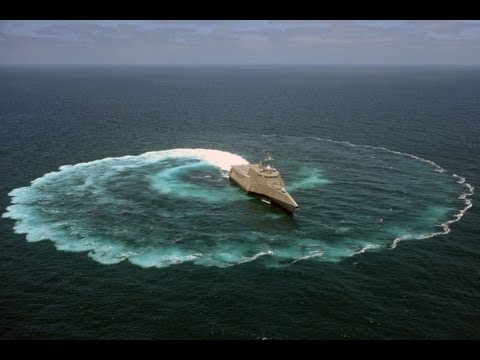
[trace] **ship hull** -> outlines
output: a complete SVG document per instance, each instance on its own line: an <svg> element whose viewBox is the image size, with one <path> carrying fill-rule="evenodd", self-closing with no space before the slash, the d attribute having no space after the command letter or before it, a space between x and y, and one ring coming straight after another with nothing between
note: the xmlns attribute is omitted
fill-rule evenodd
<svg viewBox="0 0 480 360"><path fill-rule="evenodd" d="M273 206L281 208L281 209L290 214L293 214L298 207L275 199L265 195L265 194L256 193L256 192L249 191L238 182L231 178L230 179L231 183L241 188L246 194L257 197L262 200L267 200L262 202L264 202Z"/></svg>
<svg viewBox="0 0 480 360"><path fill-rule="evenodd" d="M279 175L275 177L268 178L258 177L258 169L253 165L239 165L237 166L233 166L229 174L230 180L248 194L250 194L268 200L264 202L268 202L272 203L280 207L290 213L292 213L299 207L291 196L286 192L283 181Z"/></svg>

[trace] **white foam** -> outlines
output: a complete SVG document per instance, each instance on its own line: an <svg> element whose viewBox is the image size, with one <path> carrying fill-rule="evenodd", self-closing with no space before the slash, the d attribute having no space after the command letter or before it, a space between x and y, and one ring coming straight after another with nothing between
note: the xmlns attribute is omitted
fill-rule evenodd
<svg viewBox="0 0 480 360"><path fill-rule="evenodd" d="M188 261L201 260L203 255L199 253L193 253L176 248L170 248L151 250L141 253L111 239L102 239L93 237L70 223L42 223L41 213L54 214L59 210L30 207L41 196L45 200L49 195L41 191L45 186L56 185L59 178L71 174L81 174L74 177L74 181L78 179L82 183L72 186L71 192L84 191L91 193L97 193L96 183L112 175L112 171L117 173L130 168L136 168L154 162L172 158L192 158L197 159L219 168L222 172L222 176L226 176L232 165L241 164L248 164L247 160L238 155L223 151L212 149L181 148L161 151L149 152L137 156L129 155L118 157L112 157L71 165L63 165L56 171L49 172L31 182L31 186L16 188L9 193L12 199L11 204L2 215L3 218L10 218L17 221L14 226L15 232L25 234L27 241L32 242L50 239L58 250L74 252L88 252L88 256L103 264L114 264L127 259L134 264L144 267L156 266L161 267ZM240 254L234 254L229 261L235 262ZM216 193L216 198L223 198ZM224 260L228 260L227 253ZM98 164L103 167L97 168Z"/></svg>
<svg viewBox="0 0 480 360"><path fill-rule="evenodd" d="M324 251L319 250L317 251L312 252L307 255L300 257L291 262L290 264L292 264L302 260L311 259L311 258L320 257L324 255Z"/></svg>
<svg viewBox="0 0 480 360"><path fill-rule="evenodd" d="M80 167L84 167L79 178L76 173L72 180L84 180L70 190L74 192L82 189L94 194L96 182L111 175L108 171L118 172L171 158L191 158L201 160L200 166L206 162L222 170L222 176L228 177L228 171L232 165L249 163L238 155L219 150L207 149L181 148L177 149L149 152L136 156L131 155L115 158L109 158L73 165L66 165L31 182L31 186L12 190L9 194L12 198L12 203L2 217L18 220L14 228L17 233L25 233L28 241L53 240L57 249L67 251L88 251L88 256L103 264L114 264L125 260L142 267L163 267L184 262L221 267L225 267L254 261L263 256L272 255L276 258L287 259L286 264L293 259L290 264L303 260L324 256L324 259L342 258L353 255L350 250L329 248L324 244L318 244L309 240L303 245L299 239L291 246L273 251L262 248L251 251L249 244L230 246L226 245L222 248L210 249L203 254L197 249L187 250L169 247L154 249L150 248L137 250L116 241L90 237L86 234L71 228L62 231L61 224L43 224L35 211L41 211L42 208L31 209L30 204L34 203L44 188L55 184L58 177L76 171ZM195 196L211 201L223 198L210 189L211 194L204 193L199 189L194 189L187 186L178 187L178 178L170 173L186 167L197 166L190 164L168 168L156 174L159 187L163 192L168 192L188 198ZM460 220L472 204L471 196L474 192L474 187L467 183L465 178L453 173L457 183L466 189L459 197L466 205L449 220L440 225L441 231L421 235L415 234L399 236L394 239L391 248L395 248L401 240L416 238L427 238L450 232L450 224ZM424 162L434 167L434 171L445 172L443 168L431 161L412 155L383 148L325 139L315 139L355 146L378 149ZM324 184L329 181L321 178L321 173L313 173L310 177L293 186L304 187ZM364 244L357 254L379 247L380 245ZM105 164L98 168L86 168L93 164ZM347 232L349 228L339 228L339 232ZM305 247L318 247L306 252ZM168 186L171 181L170 187L176 185L175 190ZM396 231L392 237L398 236Z"/></svg>
<svg viewBox="0 0 480 360"><path fill-rule="evenodd" d="M248 164L248 161L238 155L223 151L211 149L191 148L178 148L180 149L164 150L165 151L148 152L141 155L141 156L152 159L170 158L191 157L203 160L225 171L229 171L232 165L239 165Z"/></svg>
<svg viewBox="0 0 480 360"><path fill-rule="evenodd" d="M128 259L131 263L139 266L144 268L153 267L159 267L157 268L166 267L172 265L196 260L202 257L202 253L189 253L180 249L176 248L162 248L164 249L150 250L147 252L143 252L128 256Z"/></svg>
<svg viewBox="0 0 480 360"><path fill-rule="evenodd" d="M396 248L397 244L401 241L409 238L408 236L404 235L399 237L398 237L394 239L390 247L392 249Z"/></svg>
<svg viewBox="0 0 480 360"><path fill-rule="evenodd" d="M262 256L269 255L273 255L274 253L273 251L269 250L268 251L260 252L250 257L244 258L244 259L239 261L236 265L244 263L253 261Z"/></svg>
<svg viewBox="0 0 480 360"><path fill-rule="evenodd" d="M467 190L458 197L458 198L464 201L465 206L456 214L453 215L453 219L447 221L439 225L444 231L421 235L419 238L424 239L434 237L434 236L448 234L450 231L450 224L459 221L469 209L473 206L473 202L470 198L474 193L474 187L466 182L466 178L453 173L451 174L454 178L458 179L457 183L463 185ZM444 168L432 161L415 155L398 151L388 149L384 147L379 147L367 145L359 145L351 143L347 141L340 141L315 137L308 137L310 138L322 141L344 144L354 147L359 147L382 150L391 153L403 156L406 156L419 161L424 162L434 167L434 171L442 173L446 171ZM401 241L411 237L401 236L394 239L390 248L394 249L400 241Z"/></svg>
<svg viewBox="0 0 480 360"><path fill-rule="evenodd" d="M120 157L110 157L72 165L64 165L59 167L58 171L52 171L54 172L47 173L31 182L33 186L38 182L43 182L47 178L58 173L60 171L72 171L77 168L89 166L95 164L105 163L122 160L128 160L145 159L152 162L172 158L178 158L187 157L201 159L225 171L229 171L232 165L237 165L248 164L248 161L242 157L238 155L224 151L212 149L194 148L179 148L177 149L173 149L147 152L140 155L127 155ZM114 164L111 168L116 170L120 170L129 167L129 165L118 164ZM13 196L13 192L20 190L21 188L13 190L9 195Z"/></svg>
<svg viewBox="0 0 480 360"><path fill-rule="evenodd" d="M345 144L354 147L358 147L374 149L381 150L400 155L409 157L414 159L420 161L427 163L433 166L437 172L441 172L441 173L445 171L443 168L434 162L430 160L414 155L411 154L389 149L384 147L380 147L367 145L359 145L351 143L347 141L340 141L322 138L313 137L309 137L317 140L329 142Z"/></svg>
<svg viewBox="0 0 480 360"><path fill-rule="evenodd" d="M454 177L458 178L460 180L456 181L460 184L466 183L465 182L466 179L464 177L458 176L458 175L454 173L453 176Z"/></svg>
<svg viewBox="0 0 480 360"><path fill-rule="evenodd" d="M96 244L94 248L90 247L88 254L88 256L100 263L106 265L116 264L128 258L134 254L132 251L128 251L124 245L118 244L113 244L108 242L103 244ZM69 250L68 248L64 250Z"/></svg>
<svg viewBox="0 0 480 360"><path fill-rule="evenodd" d="M357 250L356 254L361 254L370 249L375 249L381 247L378 245L372 244L368 244L366 245L358 251Z"/></svg>

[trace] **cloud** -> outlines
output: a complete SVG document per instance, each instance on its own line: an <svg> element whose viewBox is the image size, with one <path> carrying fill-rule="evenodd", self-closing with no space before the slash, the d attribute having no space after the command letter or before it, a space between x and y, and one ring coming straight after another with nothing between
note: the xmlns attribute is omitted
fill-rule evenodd
<svg viewBox="0 0 480 360"><path fill-rule="evenodd" d="M44 27L34 31L37 34L42 35L46 35L61 36L73 34L74 35L92 35L104 32L108 28L96 24L84 23L72 23L65 25L52 25Z"/></svg>
<svg viewBox="0 0 480 360"><path fill-rule="evenodd" d="M138 64L275 63L321 64L326 63L394 63L398 64L437 63L480 64L480 21L401 21L381 20L353 21L349 20L307 21L282 20L262 21L218 20L146 21L130 20L112 21L63 21L0 21L0 63L87 63Z"/></svg>
<svg viewBox="0 0 480 360"><path fill-rule="evenodd" d="M409 28L411 25L405 21L393 20L363 20L361 21L355 21L354 23L362 27L368 27L384 29L399 28Z"/></svg>

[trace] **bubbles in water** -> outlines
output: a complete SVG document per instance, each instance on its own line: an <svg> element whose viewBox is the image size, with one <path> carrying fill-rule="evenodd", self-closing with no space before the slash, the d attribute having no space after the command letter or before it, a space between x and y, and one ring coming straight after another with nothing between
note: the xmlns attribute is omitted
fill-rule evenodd
<svg viewBox="0 0 480 360"><path fill-rule="evenodd" d="M186 262L207 266L225 267L259 260L268 266L282 266L308 259L335 261L363 252L395 247L400 240L425 238L449 231L449 224L460 219L471 204L472 187L457 175L451 176L435 163L415 156L378 148L322 139L290 138L279 141L278 137L262 138L262 145L280 153L288 143L289 154L278 160L277 166L285 180L288 190L301 206L294 218L246 194L229 182L227 173L231 165L248 163L244 158L229 152L209 149L174 149L64 166L33 181L31 185L11 191L12 203L2 216L16 220L15 232L26 234L27 241L51 240L59 250L85 252L93 259L103 264L114 264L125 260L142 267L163 267Z"/></svg>

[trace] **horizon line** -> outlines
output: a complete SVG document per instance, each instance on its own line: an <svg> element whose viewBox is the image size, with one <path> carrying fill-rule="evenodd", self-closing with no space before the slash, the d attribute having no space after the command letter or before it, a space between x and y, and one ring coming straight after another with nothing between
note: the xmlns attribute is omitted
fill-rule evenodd
<svg viewBox="0 0 480 360"><path fill-rule="evenodd" d="M134 66L138 67L145 66L171 67L175 66L179 67L198 66L204 66L208 67L215 66L279 66L277 67L286 66L340 66L383 66L387 67L391 66L398 67L423 67L427 66L434 67L480 67L480 64L405 64L383 63L359 63L361 64L353 63L331 64L330 63L324 64L287 63L209 63L183 63L179 64L169 63L164 64L146 63L145 64L119 63L112 64L106 63L80 63L76 64L72 63L13 63L11 64L0 64L0 67L8 67L21 66L26 67L30 66L34 67L47 66L109 66L113 67L118 66Z"/></svg>

